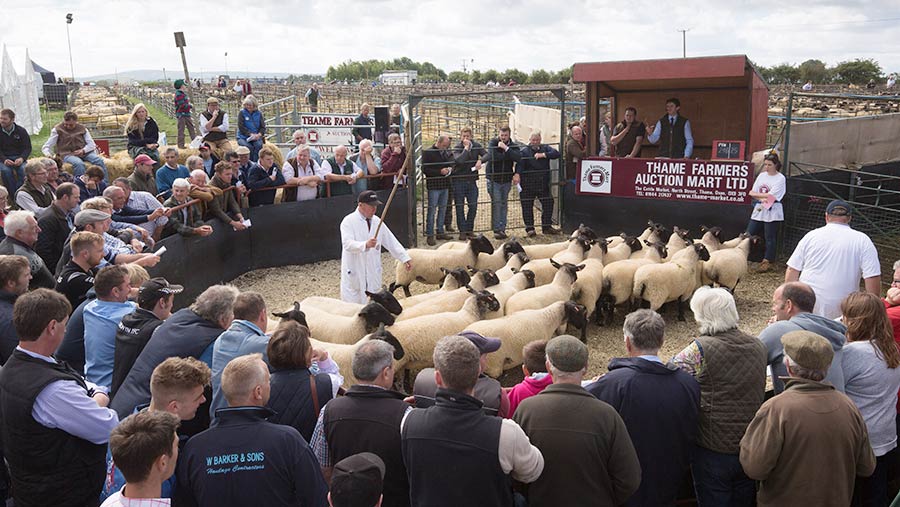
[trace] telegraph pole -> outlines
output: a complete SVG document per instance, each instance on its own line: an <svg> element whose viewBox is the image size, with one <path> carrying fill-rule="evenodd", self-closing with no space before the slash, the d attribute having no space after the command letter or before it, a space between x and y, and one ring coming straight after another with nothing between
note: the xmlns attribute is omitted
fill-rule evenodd
<svg viewBox="0 0 900 507"><path fill-rule="evenodd" d="M176 45L180 51L183 67L184 74L186 83L190 84L191 80L190 79L184 48L186 44L183 32L175 32L174 34Z"/></svg>
<svg viewBox="0 0 900 507"><path fill-rule="evenodd" d="M75 83L74 70L72 54L71 45L70 35L69 30L69 26L73 21L73 14L67 13L66 17L66 21L67 39L69 52L70 62L70 67L72 82L73 86Z"/></svg>

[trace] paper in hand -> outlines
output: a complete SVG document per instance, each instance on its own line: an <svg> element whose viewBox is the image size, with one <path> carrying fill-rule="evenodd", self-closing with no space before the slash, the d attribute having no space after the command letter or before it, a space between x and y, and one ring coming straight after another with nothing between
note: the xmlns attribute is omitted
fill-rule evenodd
<svg viewBox="0 0 900 507"><path fill-rule="evenodd" d="M763 208L766 209L770 209L775 202L776 200L775 196L771 194L768 194L767 198L762 204Z"/></svg>

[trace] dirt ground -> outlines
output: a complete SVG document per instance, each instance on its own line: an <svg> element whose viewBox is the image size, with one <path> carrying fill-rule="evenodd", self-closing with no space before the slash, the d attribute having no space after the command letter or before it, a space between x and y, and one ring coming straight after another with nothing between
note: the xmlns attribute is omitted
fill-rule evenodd
<svg viewBox="0 0 900 507"><path fill-rule="evenodd" d="M260 292L264 297L271 311L281 311L289 308L292 303L313 295L339 298L339 259L298 266L264 269L246 273L232 282L240 289ZM735 294L738 311L741 318L741 330L756 335L764 328L771 314L771 294L783 280L785 266L779 262L769 273L756 273L752 270L738 286ZM613 323L607 327L598 327L593 322L589 324L587 335L590 353L589 376L606 373L608 363L611 358L625 355L622 330L625 312L618 308ZM667 305L660 310L667 323L666 341L659 355L666 361L686 346L697 333L697 327L688 308L686 322L678 322L676 308L672 305ZM385 252L382 257L385 285L393 279L395 260ZM521 380L521 371L517 368L507 371L500 381L505 385L511 385ZM438 287L415 283L410 287L413 294L423 293ZM535 240L522 239L523 244L547 242L540 234ZM578 336L578 330L570 329L571 333ZM402 297L402 290L396 290L398 297ZM553 239L559 241L559 235Z"/></svg>

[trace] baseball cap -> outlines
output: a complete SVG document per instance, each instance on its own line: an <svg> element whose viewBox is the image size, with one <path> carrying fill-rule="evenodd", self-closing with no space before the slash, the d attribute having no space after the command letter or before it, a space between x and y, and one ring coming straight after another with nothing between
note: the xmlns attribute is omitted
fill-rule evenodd
<svg viewBox="0 0 900 507"><path fill-rule="evenodd" d="M809 331L799 330L786 333L781 338L785 354L801 367L813 370L827 370L831 365L834 355L834 351L828 340L820 335Z"/></svg>
<svg viewBox="0 0 900 507"><path fill-rule="evenodd" d="M239 155L249 155L250 151L248 147L244 146L240 146L235 149L235 153Z"/></svg>
<svg viewBox="0 0 900 507"><path fill-rule="evenodd" d="M137 299L139 305L147 302L156 300L171 294L177 294L183 292L183 286L179 285L171 284L164 278L160 277L156 277L145 282L140 286Z"/></svg>
<svg viewBox="0 0 900 507"><path fill-rule="evenodd" d="M140 154L134 159L134 163L135 165L144 164L152 165L156 163L155 162L152 158L145 154Z"/></svg>
<svg viewBox="0 0 900 507"><path fill-rule="evenodd" d="M576 372L586 368L588 361L588 350L585 344L575 337L570 335L561 335L552 339L547 343L545 351L548 359L555 368L563 372Z"/></svg>
<svg viewBox="0 0 900 507"><path fill-rule="evenodd" d="M470 341L479 349L480 354L485 354L497 351L500 347L502 342L499 338L489 337L485 337L478 333L473 331L466 330L458 334Z"/></svg>
<svg viewBox="0 0 900 507"><path fill-rule="evenodd" d="M374 205L381 205L382 203L375 192L371 190L365 190L359 194L358 199L358 203L364 203Z"/></svg>
<svg viewBox="0 0 900 507"><path fill-rule="evenodd" d="M219 102L217 98L215 97L208 97L207 101L206 101L208 105L213 103L218 104Z"/></svg>
<svg viewBox="0 0 900 507"><path fill-rule="evenodd" d="M91 209L83 209L76 214L74 220L75 226L80 227L90 224L103 221L111 218L111 215L99 210Z"/></svg>
<svg viewBox="0 0 900 507"><path fill-rule="evenodd" d="M178 79L174 81L174 87L177 88L181 88L185 83L183 79Z"/></svg>
<svg viewBox="0 0 900 507"><path fill-rule="evenodd" d="M845 201L841 200L833 200L827 205L826 212L827 214L835 216L848 216L852 215L852 209L849 203Z"/></svg>
<svg viewBox="0 0 900 507"><path fill-rule="evenodd" d="M348 457L338 462L333 468L331 484L331 499L334 507L372 507L377 503L382 493L385 470L384 462L375 454L368 452L362 452Z"/></svg>
<svg viewBox="0 0 900 507"><path fill-rule="evenodd" d="M199 150L209 150L211 149L210 145L206 143L202 143L199 147Z"/></svg>

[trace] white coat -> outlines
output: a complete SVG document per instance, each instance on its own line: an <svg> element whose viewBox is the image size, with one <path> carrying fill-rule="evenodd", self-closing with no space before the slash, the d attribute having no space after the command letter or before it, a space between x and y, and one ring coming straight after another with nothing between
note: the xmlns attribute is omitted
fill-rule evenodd
<svg viewBox="0 0 900 507"><path fill-rule="evenodd" d="M365 218L357 209L343 219L340 226L342 244L341 267L341 300L365 305L368 301L365 291L376 292L383 286L381 252L382 245L395 258L401 262L408 262L411 257L389 229L386 224L382 225L375 248L366 249L365 242L374 235L380 221L377 215L372 217L370 230Z"/></svg>

